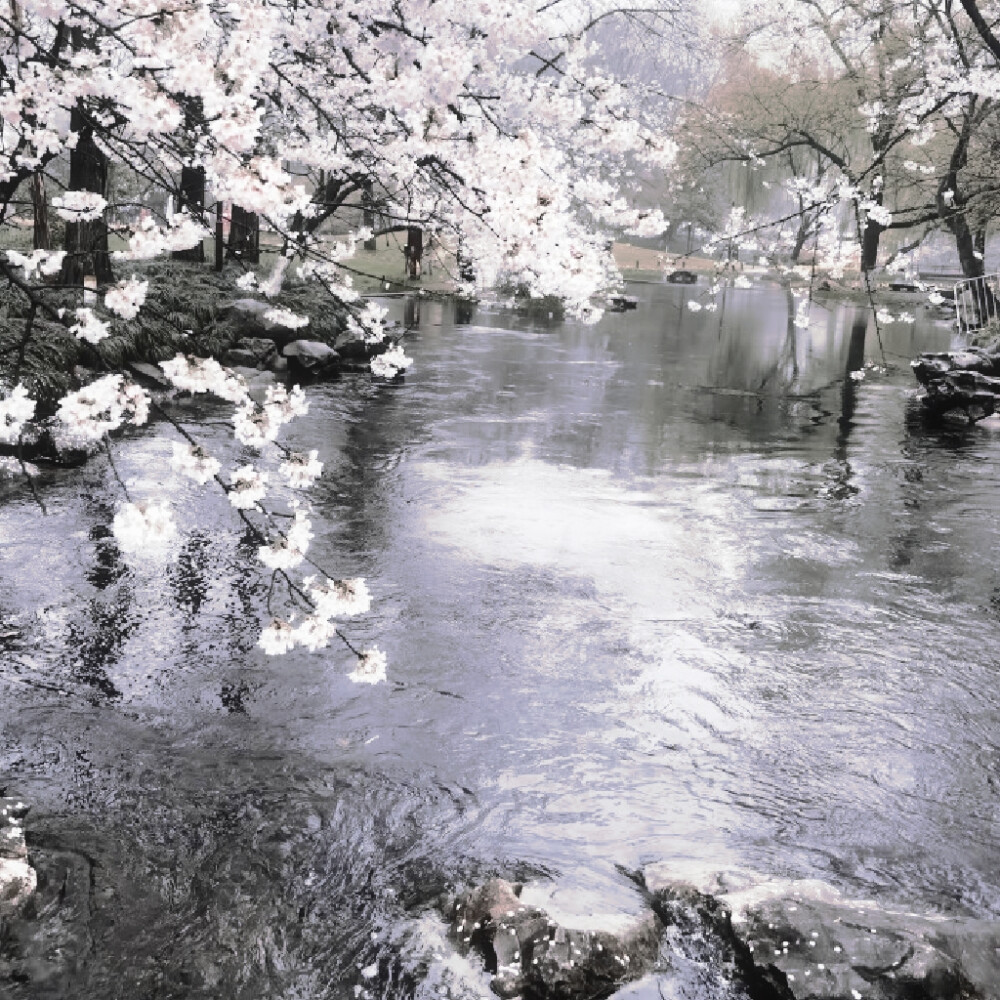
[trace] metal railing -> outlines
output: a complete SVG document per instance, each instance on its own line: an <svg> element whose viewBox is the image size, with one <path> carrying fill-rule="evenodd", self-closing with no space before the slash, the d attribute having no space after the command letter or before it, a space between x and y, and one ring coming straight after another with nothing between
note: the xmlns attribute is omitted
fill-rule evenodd
<svg viewBox="0 0 1000 1000"><path fill-rule="evenodd" d="M1000 316L1000 275L993 274L984 276L962 280L956 283L954 292L955 298L957 321L960 330L964 332L974 332L982 329Z"/></svg>

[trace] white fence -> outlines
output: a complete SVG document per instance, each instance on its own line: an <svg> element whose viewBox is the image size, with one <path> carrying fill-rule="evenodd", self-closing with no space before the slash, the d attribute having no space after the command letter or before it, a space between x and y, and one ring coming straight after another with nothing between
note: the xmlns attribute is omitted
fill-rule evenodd
<svg viewBox="0 0 1000 1000"><path fill-rule="evenodd" d="M1000 275L993 274L959 281L955 286L955 300L958 325L963 332L973 332L981 329L1000 316Z"/></svg>

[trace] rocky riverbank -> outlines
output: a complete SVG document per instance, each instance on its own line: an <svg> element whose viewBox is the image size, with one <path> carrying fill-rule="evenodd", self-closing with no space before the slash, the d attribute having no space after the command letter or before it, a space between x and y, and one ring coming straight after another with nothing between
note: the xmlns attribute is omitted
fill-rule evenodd
<svg viewBox="0 0 1000 1000"><path fill-rule="evenodd" d="M656 1000L667 996L714 1000L990 1000L1000 982L1000 923L964 917L914 913L842 897L834 887L817 881L761 881L738 875L716 880L714 894L674 878L659 866L633 876L641 906L632 914L559 913L547 908L545 884L517 884L496 877L447 901L444 910L450 940L460 955L477 954L490 978L490 988L499 998L533 1000Z"/></svg>

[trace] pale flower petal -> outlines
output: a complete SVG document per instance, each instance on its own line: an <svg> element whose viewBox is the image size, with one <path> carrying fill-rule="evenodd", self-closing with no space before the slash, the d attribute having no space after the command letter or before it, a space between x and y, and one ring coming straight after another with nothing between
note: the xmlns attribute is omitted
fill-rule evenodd
<svg viewBox="0 0 1000 1000"><path fill-rule="evenodd" d="M377 646L363 652L359 657L355 670L348 674L348 678L355 683L360 683L374 685L386 681L387 657Z"/></svg>
<svg viewBox="0 0 1000 1000"><path fill-rule="evenodd" d="M113 519L112 531L120 549L125 553L138 554L155 554L167 549L176 536L177 532L169 506L163 502L141 501L137 503L125 503Z"/></svg>

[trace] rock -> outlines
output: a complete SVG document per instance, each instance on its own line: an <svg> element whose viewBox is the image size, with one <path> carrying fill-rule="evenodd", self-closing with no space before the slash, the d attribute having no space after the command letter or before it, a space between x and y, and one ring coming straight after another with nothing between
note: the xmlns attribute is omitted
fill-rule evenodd
<svg viewBox="0 0 1000 1000"><path fill-rule="evenodd" d="M231 348L224 353L221 360L223 364L229 367L237 367L247 369L255 369L258 364L258 359L253 352L237 348Z"/></svg>
<svg viewBox="0 0 1000 1000"><path fill-rule="evenodd" d="M288 360L281 355L276 353L269 361L267 366L269 371L280 374L289 371L289 365Z"/></svg>
<svg viewBox="0 0 1000 1000"><path fill-rule="evenodd" d="M991 415L998 410L997 398L1000 393L1000 356L979 349L971 348L966 351L924 354L911 363L915 376L924 388L921 400L925 413L933 418L958 417L969 424Z"/></svg>
<svg viewBox="0 0 1000 1000"><path fill-rule="evenodd" d="M1000 379L986 376L970 370L961 370L948 373L929 381L921 398L922 405L929 416L940 417L955 414L963 416L970 424L992 415L997 409L997 398L1000 393Z"/></svg>
<svg viewBox="0 0 1000 1000"><path fill-rule="evenodd" d="M638 299L633 296L621 294L609 296L607 311L620 312L637 309Z"/></svg>
<svg viewBox="0 0 1000 1000"><path fill-rule="evenodd" d="M92 946L91 927L91 892L94 872L84 855L71 852L55 852L41 847L31 853L38 872L37 888L26 905L8 918L0 917L0 984L21 983L25 996L80 996L80 982L87 955ZM0 994L7 995L0 986Z"/></svg>
<svg viewBox="0 0 1000 1000"><path fill-rule="evenodd" d="M499 997L510 998L523 994L542 1000L564 1000L608 997L622 984L648 973L657 959L662 926L653 911L646 910L634 916L609 920L610 927L590 926L572 927L573 920L561 914L558 922L542 908L521 899L522 887L496 878L456 899L450 910L450 934L463 952L474 949L481 955L488 971L494 975L490 987Z"/></svg>
<svg viewBox="0 0 1000 1000"><path fill-rule="evenodd" d="M346 360L356 361L361 360L367 360L371 355L371 345L363 337L349 331L340 334L334 342L334 347L340 356Z"/></svg>
<svg viewBox="0 0 1000 1000"><path fill-rule="evenodd" d="M685 269L678 269L669 273L666 278L668 282L680 284L697 284L697 276L695 273Z"/></svg>
<svg viewBox="0 0 1000 1000"><path fill-rule="evenodd" d="M308 340L296 340L286 345L281 353L293 364L311 373L316 373L332 366L339 360L340 356L338 352L325 343Z"/></svg>
<svg viewBox="0 0 1000 1000"><path fill-rule="evenodd" d="M277 354L277 345L273 339L262 337L242 337L237 341L236 345L225 352L222 359L223 363L230 366L240 366L254 368L262 368L266 367L271 358Z"/></svg>
<svg viewBox="0 0 1000 1000"><path fill-rule="evenodd" d="M980 349L972 348L958 352L925 353L911 363L916 378L922 385L927 385L932 381L952 372L965 371L973 371L988 376L1000 376L1000 357Z"/></svg>
<svg viewBox="0 0 1000 1000"><path fill-rule="evenodd" d="M0 798L0 923L22 909L37 887L36 873L28 862L28 855L23 826L23 820L29 808L17 798Z"/></svg>
<svg viewBox="0 0 1000 1000"><path fill-rule="evenodd" d="M272 308L271 304L265 301L255 299L246 298L234 300L227 308L248 317L255 317L262 325L264 322L263 315Z"/></svg>
<svg viewBox="0 0 1000 1000"><path fill-rule="evenodd" d="M716 991L707 996L747 998L751 1000L796 1000L782 970L763 956L759 956L735 929L730 909L718 899L684 883L662 883L652 894L653 908L667 928L666 939L671 958L669 970L658 977L664 987L662 994L688 995L691 991L701 996L704 983L715 983Z"/></svg>
<svg viewBox="0 0 1000 1000"><path fill-rule="evenodd" d="M537 944L525 977L526 984L539 995L566 1000L570 998L608 996L624 981L641 976L653 966L659 953L660 937L663 928L655 913L649 911L629 926L614 933L600 930L577 930L558 926Z"/></svg>
<svg viewBox="0 0 1000 1000"><path fill-rule="evenodd" d="M163 387L169 387L171 384L163 372L158 366L144 362L132 362L128 365L132 372L140 377Z"/></svg>
<svg viewBox="0 0 1000 1000"><path fill-rule="evenodd" d="M847 1000L855 995L916 1000L968 1000L993 996L1000 979L1000 924L990 921L921 915L841 898L833 888L814 882L793 883L781 882L732 895L735 928L753 949L759 963L765 958L787 976L788 984L797 1000Z"/></svg>
<svg viewBox="0 0 1000 1000"><path fill-rule="evenodd" d="M248 352L253 355L258 365L265 366L277 352L277 345L273 339L257 337L243 337L236 343L236 348L242 351Z"/></svg>
<svg viewBox="0 0 1000 1000"><path fill-rule="evenodd" d="M301 328L287 327L266 315L276 307L276 303L246 298L233 301L219 309L222 316L221 328L232 334L234 340L240 341L240 349L247 349L242 342L268 340L277 345L287 343L300 335Z"/></svg>

